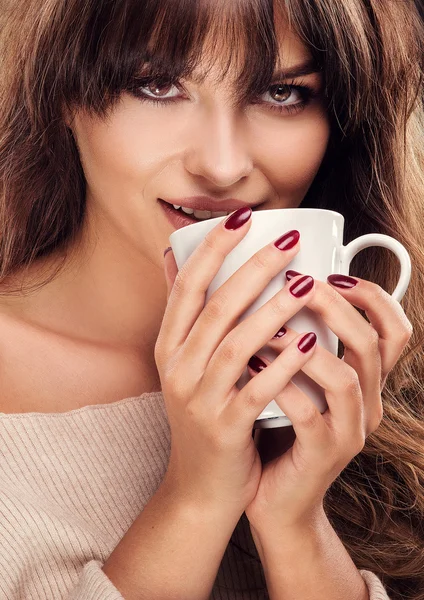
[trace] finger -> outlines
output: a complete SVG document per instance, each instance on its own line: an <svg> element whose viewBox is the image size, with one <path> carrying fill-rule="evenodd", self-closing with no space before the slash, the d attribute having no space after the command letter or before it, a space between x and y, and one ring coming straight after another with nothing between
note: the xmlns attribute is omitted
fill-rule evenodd
<svg viewBox="0 0 424 600"><path fill-rule="evenodd" d="M334 289L321 281L316 280L316 294L308 299L308 307L320 316L325 322L328 327L342 340L344 345L359 353L363 350L364 343L369 337L373 335L372 327L349 302ZM287 271L286 278L290 281L292 280L294 271ZM346 339L350 336L350 340Z"/></svg>
<svg viewBox="0 0 424 600"><path fill-rule="evenodd" d="M312 331L297 336L287 348L265 369L254 377L234 396L228 402L224 409L229 423L234 423L249 429L260 414L276 395L284 389L290 381L294 374L298 372L310 358L316 349L316 336Z"/></svg>
<svg viewBox="0 0 424 600"><path fill-rule="evenodd" d="M407 344L412 334L412 325L406 316L400 303L378 285L369 281L344 275L335 274L327 278L328 283L344 298L353 305L365 311L366 315L379 337L379 343L381 358L381 366L383 374L389 373L397 362L402 351Z"/></svg>
<svg viewBox="0 0 424 600"><path fill-rule="evenodd" d="M288 284L251 315L239 323L220 343L211 357L207 357L207 364L203 367L204 373L204 381L214 392L226 397L244 371L247 363L252 355L265 345L282 323L285 323L303 307L314 292L314 279L308 276L300 276ZM199 363L200 359L193 351L190 365ZM216 336L213 328L209 335ZM205 338L203 344L208 343ZM199 347L203 343L199 341ZM196 351L200 354L200 348ZM299 296L299 292L304 294Z"/></svg>
<svg viewBox="0 0 424 600"><path fill-rule="evenodd" d="M327 455L330 442L330 433L327 424L319 410L309 397L300 389L296 387L296 393L286 394L284 390L276 394L275 401L279 407L289 419L291 423L298 444L304 450L308 449L313 452L315 460L319 454L325 456Z"/></svg>
<svg viewBox="0 0 424 600"><path fill-rule="evenodd" d="M314 455L327 453L330 439L328 426L322 416L318 409L309 397L301 390L290 381L284 389L277 392L274 397L275 401L284 413L290 419L298 443L302 449L309 449L313 448ZM277 359L272 362L263 357L257 357L261 362L257 361L257 367L264 371L270 376L270 368ZM298 339L298 335L292 329L285 338L285 342L286 348L293 344L293 341ZM314 359L315 355L320 349L317 344L315 350L307 362L303 365L302 370L307 369L307 364ZM248 365L249 371L253 377L258 377L257 372ZM289 393L286 391L291 385Z"/></svg>
<svg viewBox="0 0 424 600"><path fill-rule="evenodd" d="M324 390L328 408L321 416L331 429L338 432L343 439L356 439L364 431L368 433L376 428L375 421L382 418L381 394L378 391L376 399L370 400L366 409L358 375L352 367L318 344L313 354L301 370ZM286 326L286 334L281 338L273 338L268 343L269 347L281 353L299 334ZM281 404L282 411L286 411ZM263 362L269 362L265 358Z"/></svg>
<svg viewBox="0 0 424 600"><path fill-rule="evenodd" d="M165 250L164 255L164 267L165 277L167 289L167 299L168 301L171 292L174 281L178 272L178 269L173 252L171 246Z"/></svg>
<svg viewBox="0 0 424 600"><path fill-rule="evenodd" d="M260 295L273 278L281 272L299 250L299 235L297 231L291 230L265 246L258 251L237 270L214 292L195 323L186 340L184 351L192 364L200 370L205 371L218 347L226 336L237 324L240 317ZM250 354L246 356L246 363L249 357L261 346L252 347ZM228 390L234 383L234 378L229 385ZM272 312L268 305L267 312ZM256 331L253 324L251 331ZM236 367L241 364L238 360ZM276 321L274 312L274 323Z"/></svg>
<svg viewBox="0 0 424 600"><path fill-rule="evenodd" d="M204 306L206 292L211 282L219 270L225 258L247 233L250 228L250 217L253 211L248 207L243 207L218 223L205 237L195 249L176 275L168 300L167 306L162 322L159 345L166 347L167 352L173 352L183 343L197 318ZM234 218L240 225L235 229L228 229L225 225L234 226Z"/></svg>
<svg viewBox="0 0 424 600"><path fill-rule="evenodd" d="M316 293L307 301L307 307L319 315L330 329L343 342L345 349L344 362L350 365L357 373L361 383L361 387L365 397L376 397L376 393L380 391L381 371L381 360L377 332L348 301L332 287L321 281L316 280Z"/></svg>

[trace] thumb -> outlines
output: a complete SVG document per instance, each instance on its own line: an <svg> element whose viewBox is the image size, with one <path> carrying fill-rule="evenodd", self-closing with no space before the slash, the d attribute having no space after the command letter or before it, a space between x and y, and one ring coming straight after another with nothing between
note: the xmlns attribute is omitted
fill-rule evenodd
<svg viewBox="0 0 424 600"><path fill-rule="evenodd" d="M173 254L172 248L168 247L164 252L164 266L165 276L167 288L167 300L168 300L171 292L174 281L178 272L178 268Z"/></svg>

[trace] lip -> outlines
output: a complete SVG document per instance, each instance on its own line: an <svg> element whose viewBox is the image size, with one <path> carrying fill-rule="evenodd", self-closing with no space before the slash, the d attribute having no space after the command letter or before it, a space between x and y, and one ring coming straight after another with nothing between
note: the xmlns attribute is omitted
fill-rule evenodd
<svg viewBox="0 0 424 600"><path fill-rule="evenodd" d="M158 199L159 203L162 208L164 212L166 217L170 223L175 229L179 229L192 224L201 222L193 216L176 209L171 205L161 199ZM226 217L217 217L217 219L223 219Z"/></svg>
<svg viewBox="0 0 424 600"><path fill-rule="evenodd" d="M241 207L250 206L252 209L258 205L249 204L249 202L244 201L232 198L224 200L217 200L213 198L205 196L192 196L194 197L176 198L158 198L161 200L171 205L183 206L187 208L191 208L194 210L208 210L213 212L226 211L233 211Z"/></svg>

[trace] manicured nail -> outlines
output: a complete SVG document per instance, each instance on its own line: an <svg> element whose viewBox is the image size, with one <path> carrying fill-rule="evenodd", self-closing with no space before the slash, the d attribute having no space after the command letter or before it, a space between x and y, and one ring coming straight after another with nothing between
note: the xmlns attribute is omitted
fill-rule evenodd
<svg viewBox="0 0 424 600"><path fill-rule="evenodd" d="M346 289L354 287L359 281L349 276L344 275L340 274L332 274L327 277L327 281L332 285L337 286L335 287Z"/></svg>
<svg viewBox="0 0 424 600"><path fill-rule="evenodd" d="M263 362L258 356L254 355L249 359L248 366L253 370L258 373L268 366Z"/></svg>
<svg viewBox="0 0 424 600"><path fill-rule="evenodd" d="M164 256L166 256L167 253L173 249L171 247L167 247L169 248L166 248L164 252Z"/></svg>
<svg viewBox="0 0 424 600"><path fill-rule="evenodd" d="M298 298L303 296L313 288L314 284L314 280L311 276L305 275L290 286L289 289L292 295Z"/></svg>
<svg viewBox="0 0 424 600"><path fill-rule="evenodd" d="M282 236L275 241L274 244L279 250L283 250L285 251L290 249L294 247L298 242L300 238L300 233L296 230L290 230Z"/></svg>
<svg viewBox="0 0 424 600"><path fill-rule="evenodd" d="M317 340L317 336L314 332L310 332L308 333L302 337L298 343L298 348L301 352L306 353L314 346Z"/></svg>
<svg viewBox="0 0 424 600"><path fill-rule="evenodd" d="M249 207L241 207L229 216L224 223L226 229L233 230L240 228L244 224L248 221L252 213L252 209Z"/></svg>
<svg viewBox="0 0 424 600"><path fill-rule="evenodd" d="M287 271L286 272L286 279L289 281L294 277L302 274L294 270L289 270Z"/></svg>
<svg viewBox="0 0 424 600"><path fill-rule="evenodd" d="M286 327L281 327L273 337L274 338L280 338L284 336L287 332L288 331L284 328Z"/></svg>

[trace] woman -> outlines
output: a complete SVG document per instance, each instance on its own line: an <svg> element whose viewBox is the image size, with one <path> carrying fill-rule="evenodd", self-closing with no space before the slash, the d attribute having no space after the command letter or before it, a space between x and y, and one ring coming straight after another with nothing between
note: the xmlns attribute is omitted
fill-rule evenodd
<svg viewBox="0 0 424 600"><path fill-rule="evenodd" d="M4 598L162 598L392 598L424 598L423 402L423 256L420 233L423 221L422 37L414 2L389 0L305 1L240 0L236 2L25 0L9 6L1 34L1 339L1 588ZM359 255L352 269L353 278L320 282L296 273L281 292L280 313L267 306L260 327L254 319L234 326L250 291L256 297L273 275L286 267L302 245L295 232L282 232L277 245L267 245L204 305L204 291L225 256L249 231L251 210L309 206L337 210L346 217L347 240L370 231L392 235L407 247L414 265L411 284L401 306L382 290L391 290L399 274L393 256L372 248ZM319 312L344 344L345 361L325 355L312 334L298 347L304 333L287 329L270 342L280 354L273 364L250 358L302 305ZM221 221L178 274L172 252L162 253L174 228L208 216L173 206L232 214ZM251 437L253 422L275 393L293 424L293 428ZM300 369L322 380L330 409L321 416L289 380ZM249 360L251 380L240 392L233 385ZM307 292L294 300L293 286L308 282Z"/></svg>

